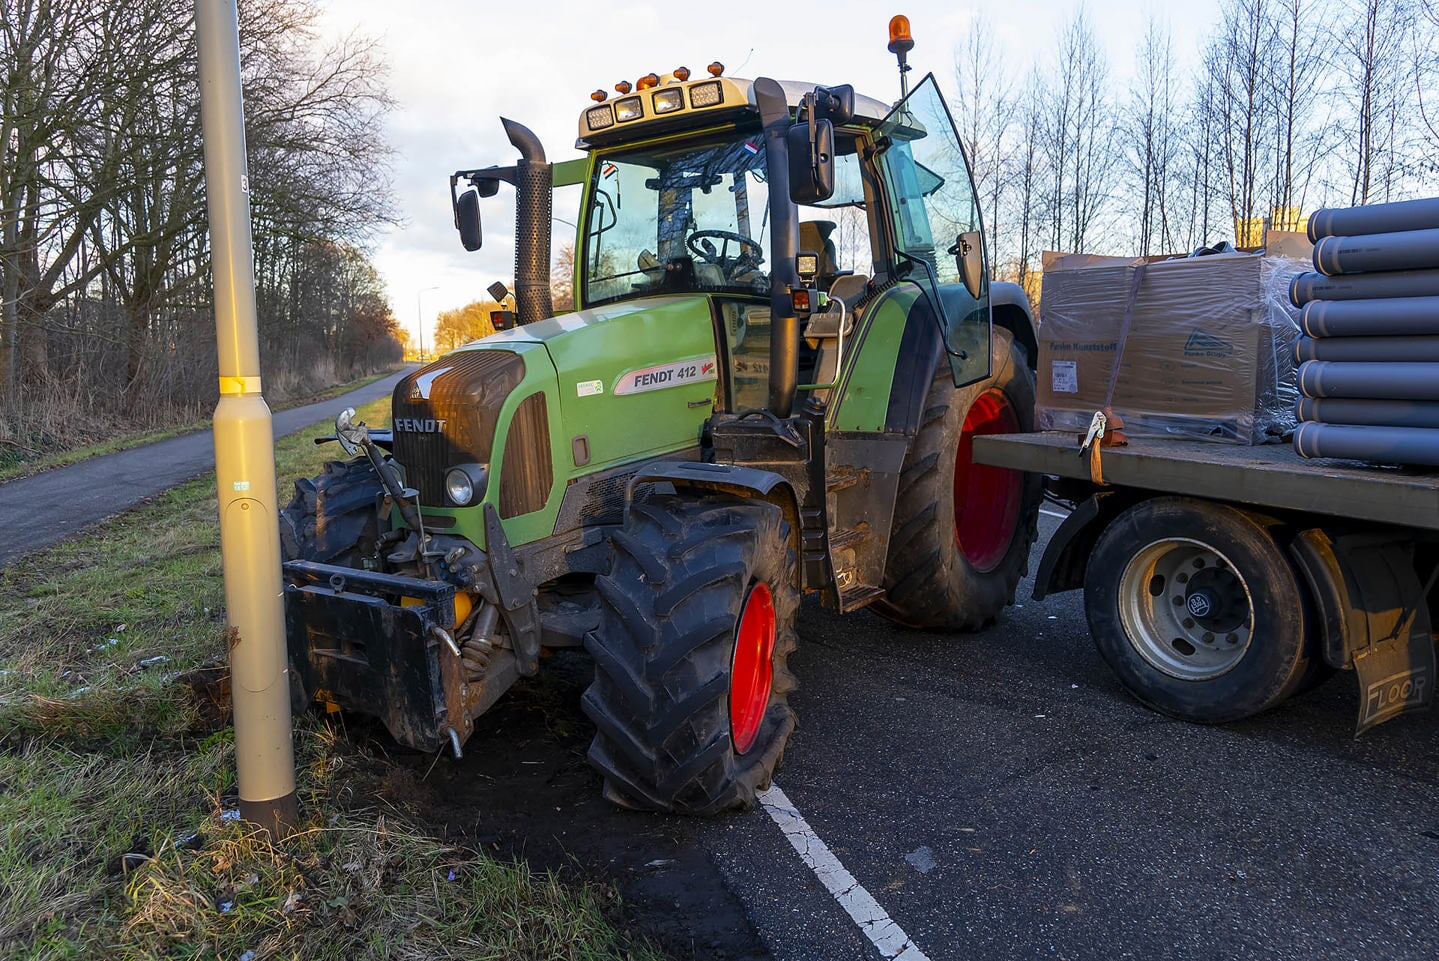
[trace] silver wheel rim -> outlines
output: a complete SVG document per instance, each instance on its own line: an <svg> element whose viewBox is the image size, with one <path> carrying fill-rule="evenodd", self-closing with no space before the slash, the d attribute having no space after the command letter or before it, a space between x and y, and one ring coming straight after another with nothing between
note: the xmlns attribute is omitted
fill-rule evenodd
<svg viewBox="0 0 1439 961"><path fill-rule="evenodd" d="M1246 583L1226 557L1203 542L1188 539L1170 538L1153 542L1136 553L1126 565L1119 582L1118 613L1128 641L1147 663L1170 677L1188 681L1208 680L1225 674L1241 661L1252 640L1254 619L1253 600Z"/></svg>

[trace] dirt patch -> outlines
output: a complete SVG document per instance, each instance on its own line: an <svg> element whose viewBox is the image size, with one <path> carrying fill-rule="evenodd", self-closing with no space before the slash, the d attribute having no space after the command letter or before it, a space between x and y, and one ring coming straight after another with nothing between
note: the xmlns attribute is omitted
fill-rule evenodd
<svg viewBox="0 0 1439 961"><path fill-rule="evenodd" d="M604 881L617 887L623 901L616 923L624 935L646 937L680 961L759 961L770 957L741 905L700 845L698 823L691 819L625 811L600 798L600 780L584 760L593 729L580 710L580 697L593 672L589 659L581 652L562 652L543 661L540 677L521 681L478 723L461 762L444 755L395 754L395 765L377 783L376 792L438 834L467 841L496 856L522 858L538 870L554 869L564 876ZM382 732L366 732L374 747L388 742Z"/></svg>

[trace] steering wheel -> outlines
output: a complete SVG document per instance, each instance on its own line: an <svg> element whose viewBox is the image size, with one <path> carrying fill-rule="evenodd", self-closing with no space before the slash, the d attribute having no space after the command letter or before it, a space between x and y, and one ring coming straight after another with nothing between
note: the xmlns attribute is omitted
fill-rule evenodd
<svg viewBox="0 0 1439 961"><path fill-rule="evenodd" d="M763 247L749 236L733 231L714 229L697 230L687 238L686 245L690 252L705 262L717 266L728 280L743 271L756 268L764 259ZM737 255L732 259L727 256L730 242L737 244ZM720 250L716 252L713 244L708 242L710 237L723 241Z"/></svg>

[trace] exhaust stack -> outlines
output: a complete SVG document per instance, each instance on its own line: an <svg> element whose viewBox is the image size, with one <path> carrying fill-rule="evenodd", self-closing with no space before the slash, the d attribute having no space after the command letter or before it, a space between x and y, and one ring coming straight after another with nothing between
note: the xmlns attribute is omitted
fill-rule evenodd
<svg viewBox="0 0 1439 961"><path fill-rule="evenodd" d="M550 284L550 248L552 209L552 171L537 136L525 126L501 117L502 125L511 143L520 151L521 159L516 166L516 214L514 275L517 324L528 324L554 316Z"/></svg>

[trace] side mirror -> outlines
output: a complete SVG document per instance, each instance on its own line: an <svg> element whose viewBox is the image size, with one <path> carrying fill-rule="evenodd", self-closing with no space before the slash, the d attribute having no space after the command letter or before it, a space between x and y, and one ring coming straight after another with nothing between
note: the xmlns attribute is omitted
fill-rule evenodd
<svg viewBox="0 0 1439 961"><path fill-rule="evenodd" d="M842 125L849 122L853 118L855 109L855 94L854 87L849 84L820 88L828 99L826 114L833 123Z"/></svg>
<svg viewBox="0 0 1439 961"><path fill-rule="evenodd" d="M790 192L792 201L800 205L812 205L830 199L835 191L834 127L827 118L793 124L786 134L789 159ZM811 144L811 129L814 139Z"/></svg>
<svg viewBox="0 0 1439 961"><path fill-rule="evenodd" d="M456 226L460 233L461 241L465 249L472 252L481 249L482 237L479 209L479 197L476 189L469 189L459 196L455 204Z"/></svg>
<svg viewBox="0 0 1439 961"><path fill-rule="evenodd" d="M982 237L979 231L970 231L959 234L954 246L947 251L954 255L964 285L970 296L978 300L983 293L984 265Z"/></svg>

